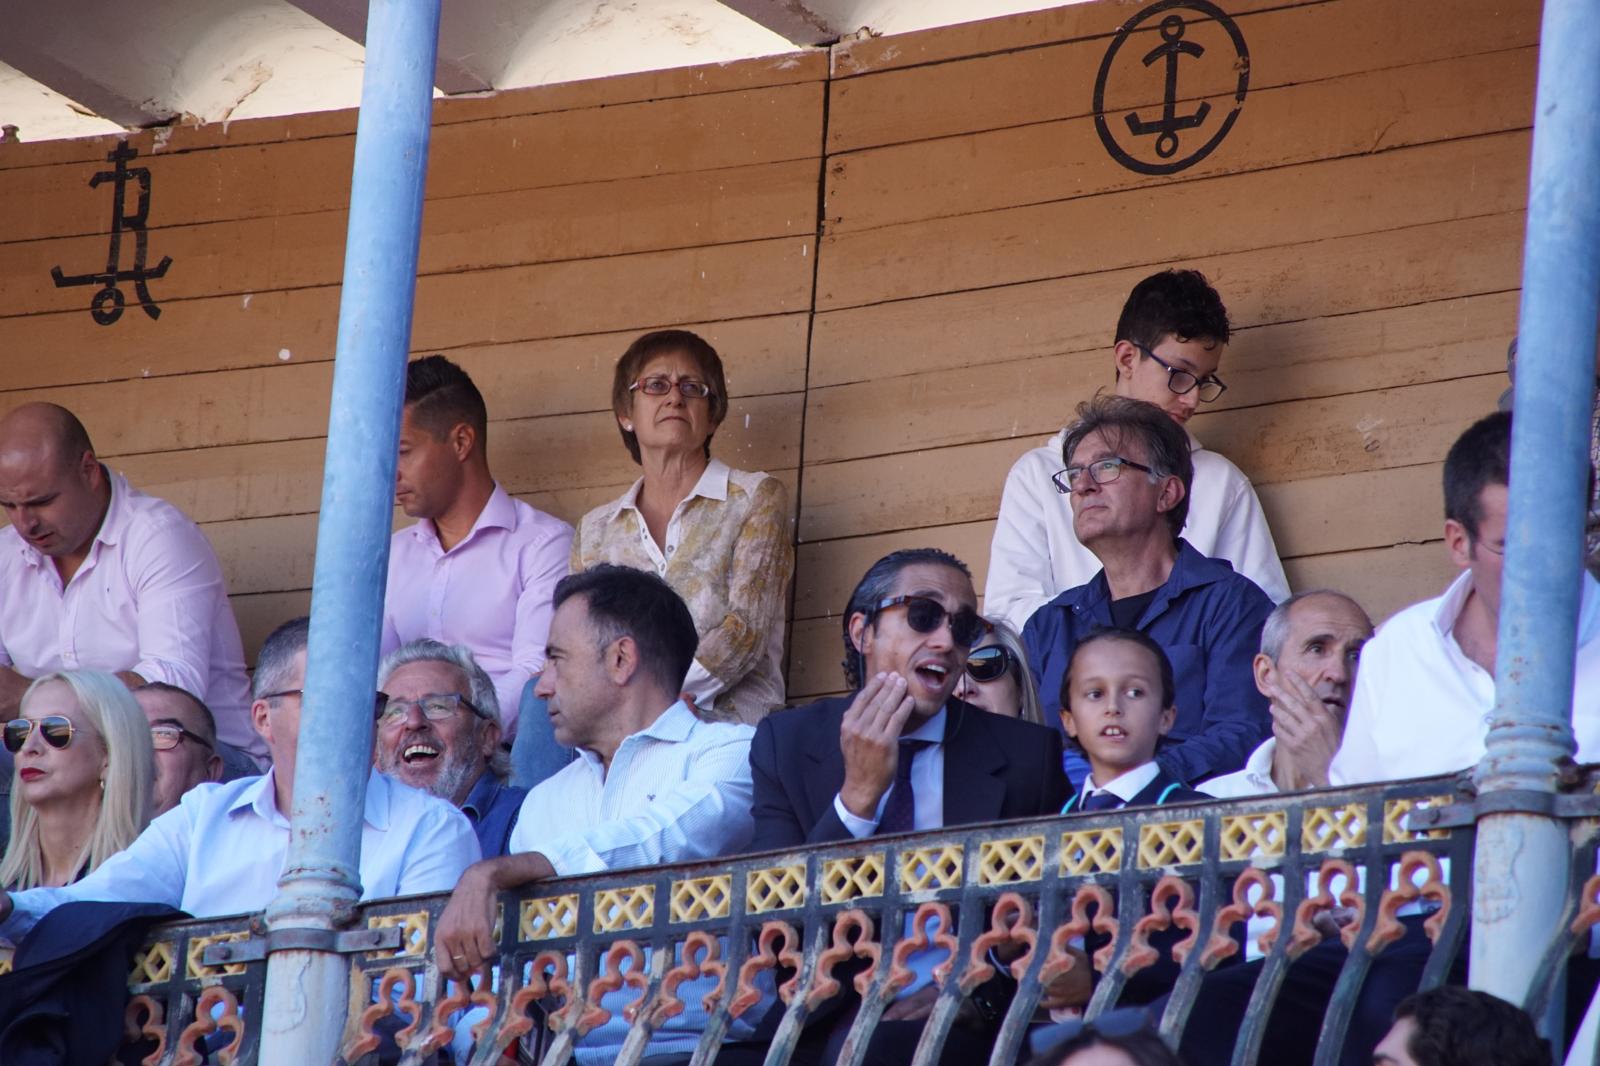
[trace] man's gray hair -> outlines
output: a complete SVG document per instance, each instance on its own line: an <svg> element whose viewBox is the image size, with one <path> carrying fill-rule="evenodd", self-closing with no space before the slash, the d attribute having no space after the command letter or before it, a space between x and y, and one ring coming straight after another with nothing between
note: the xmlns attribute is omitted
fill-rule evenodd
<svg viewBox="0 0 1600 1066"><path fill-rule="evenodd" d="M1263 626L1260 645L1260 652L1276 663L1287 639L1291 612L1296 603L1315 597L1332 597L1346 601L1365 615L1364 609L1350 596L1337 590L1326 588L1317 588L1297 593L1276 606L1270 613Z"/></svg>
<svg viewBox="0 0 1600 1066"><path fill-rule="evenodd" d="M467 683L467 697L481 717L496 724L504 732L503 718L493 681L466 645L448 644L428 638L421 638L402 645L383 659L378 670L379 690L383 689L391 675L403 665L420 662L437 662L451 666L458 670ZM509 755L498 745L489 761L489 770L504 782L510 774Z"/></svg>
<svg viewBox="0 0 1600 1066"><path fill-rule="evenodd" d="M253 699L261 699L264 694L282 691L290 683L296 654L307 648L310 618L302 616L283 623L268 636L260 649L252 682L251 694Z"/></svg>

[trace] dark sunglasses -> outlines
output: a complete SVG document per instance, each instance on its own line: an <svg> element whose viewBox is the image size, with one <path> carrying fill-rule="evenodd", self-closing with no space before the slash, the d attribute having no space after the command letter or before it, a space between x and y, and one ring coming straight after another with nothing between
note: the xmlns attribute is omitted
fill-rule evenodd
<svg viewBox="0 0 1600 1066"><path fill-rule="evenodd" d="M888 598L877 604L877 612L903 605L906 609L906 621L914 631L925 634L933 632L948 619L951 637L956 645L969 648L988 632L991 625L971 608L964 607L952 613L936 600L923 596L908 595Z"/></svg>
<svg viewBox="0 0 1600 1066"><path fill-rule="evenodd" d="M24 747L36 726L47 744L57 750L68 748L76 732L72 723L66 716L52 715L36 720L18 718L4 724L3 741L6 750L14 754Z"/></svg>
<svg viewBox="0 0 1600 1066"><path fill-rule="evenodd" d="M985 683L997 680L1011 671L1015 667L1020 668L1020 664L1014 653L1008 648L1002 645L992 645L970 651L966 661L965 670L969 677L976 682Z"/></svg>

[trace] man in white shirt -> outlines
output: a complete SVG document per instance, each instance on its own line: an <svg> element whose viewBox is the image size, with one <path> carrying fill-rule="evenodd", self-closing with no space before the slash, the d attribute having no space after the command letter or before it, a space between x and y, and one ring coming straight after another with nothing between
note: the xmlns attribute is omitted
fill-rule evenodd
<svg viewBox="0 0 1600 1066"><path fill-rule="evenodd" d="M1297 594L1274 608L1263 628L1260 652L1253 661L1257 689L1268 698L1274 733L1253 751L1242 770L1203 782L1197 789L1215 797L1232 798L1328 786L1328 766L1341 742L1362 648L1374 632L1369 616L1352 598L1333 590L1319 589Z"/></svg>
<svg viewBox="0 0 1600 1066"><path fill-rule="evenodd" d="M1167 270L1142 280L1132 291L1119 317L1113 350L1116 395L1148 401L1163 409L1179 426L1185 426L1201 402L1215 401L1226 387L1216 373L1230 336L1228 316L1219 295L1197 270ZM1015 463L1006 480L992 544L984 604L988 617L1004 619L1020 632L1034 612L1064 590L1087 584L1101 568L1101 562L1076 539L1069 502L1051 481L1063 467L1064 429L1042 446L1030 450ZM1204 556L1224 559L1277 602L1289 596L1287 581L1260 504L1248 479L1233 463L1189 436L1194 474L1185 538Z"/></svg>
<svg viewBox="0 0 1600 1066"><path fill-rule="evenodd" d="M538 694L547 701L558 741L577 750L579 758L529 792L511 838L510 854L476 863L462 878L440 920L436 941L440 972L452 978L468 974L497 953L492 934L495 894L548 878L714 857L740 851L750 840L752 791L748 759L751 726L700 721L679 697L698 640L691 615L679 596L655 574L602 564L561 580L554 593L555 610Z"/></svg>
<svg viewBox="0 0 1600 1066"><path fill-rule="evenodd" d="M0 935L18 941L47 910L67 901L84 900L167 903L200 918L261 911L275 897L291 834L288 818L294 782L308 620L298 619L281 626L267 639L258 658L251 715L272 754L273 766L266 775L221 784L203 783L186 792L176 808L156 819L127 849L113 856L82 880L63 888L39 888L0 897ZM450 804L372 772L367 785L359 873L363 900L448 890L480 853L475 835L465 817Z"/></svg>
<svg viewBox="0 0 1600 1066"><path fill-rule="evenodd" d="M483 398L467 373L439 354L409 363L397 466L397 502L417 522L392 536L380 653L388 655L402 645L422 638L466 646L494 681L507 742L514 737L524 686L540 670L551 616L551 594L557 581L567 574L573 531L566 523L511 497L491 476L487 456L487 415Z"/></svg>
<svg viewBox="0 0 1600 1066"><path fill-rule="evenodd" d="M1452 446L1444 465L1445 545L1462 572L1441 597L1410 606L1389 619L1365 648L1344 739L1329 770L1331 784L1346 785L1451 773L1472 767L1482 758L1495 701L1494 673L1507 513L1511 415L1502 411L1474 423ZM1578 626L1572 717L1579 763L1600 759L1600 585L1585 572Z"/></svg>

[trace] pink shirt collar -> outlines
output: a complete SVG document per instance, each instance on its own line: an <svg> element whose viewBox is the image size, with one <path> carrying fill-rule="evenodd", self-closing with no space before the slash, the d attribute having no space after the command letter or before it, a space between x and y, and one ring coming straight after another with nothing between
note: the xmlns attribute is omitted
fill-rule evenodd
<svg viewBox="0 0 1600 1066"><path fill-rule="evenodd" d="M497 528L515 531L518 523L515 505L508 493L496 481L494 490L482 509L468 534L449 551L453 552L459 550L479 535L480 531ZM413 524L410 530L412 536L442 554L447 554L440 543L434 523L431 519L423 519Z"/></svg>

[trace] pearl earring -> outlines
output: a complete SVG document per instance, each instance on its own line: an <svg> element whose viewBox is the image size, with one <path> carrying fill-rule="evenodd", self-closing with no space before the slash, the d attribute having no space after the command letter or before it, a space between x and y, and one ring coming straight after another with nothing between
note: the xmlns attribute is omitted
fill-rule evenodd
<svg viewBox="0 0 1600 1066"><path fill-rule="evenodd" d="M633 427L632 423L623 423L625 431L629 432L633 432Z"/></svg>

